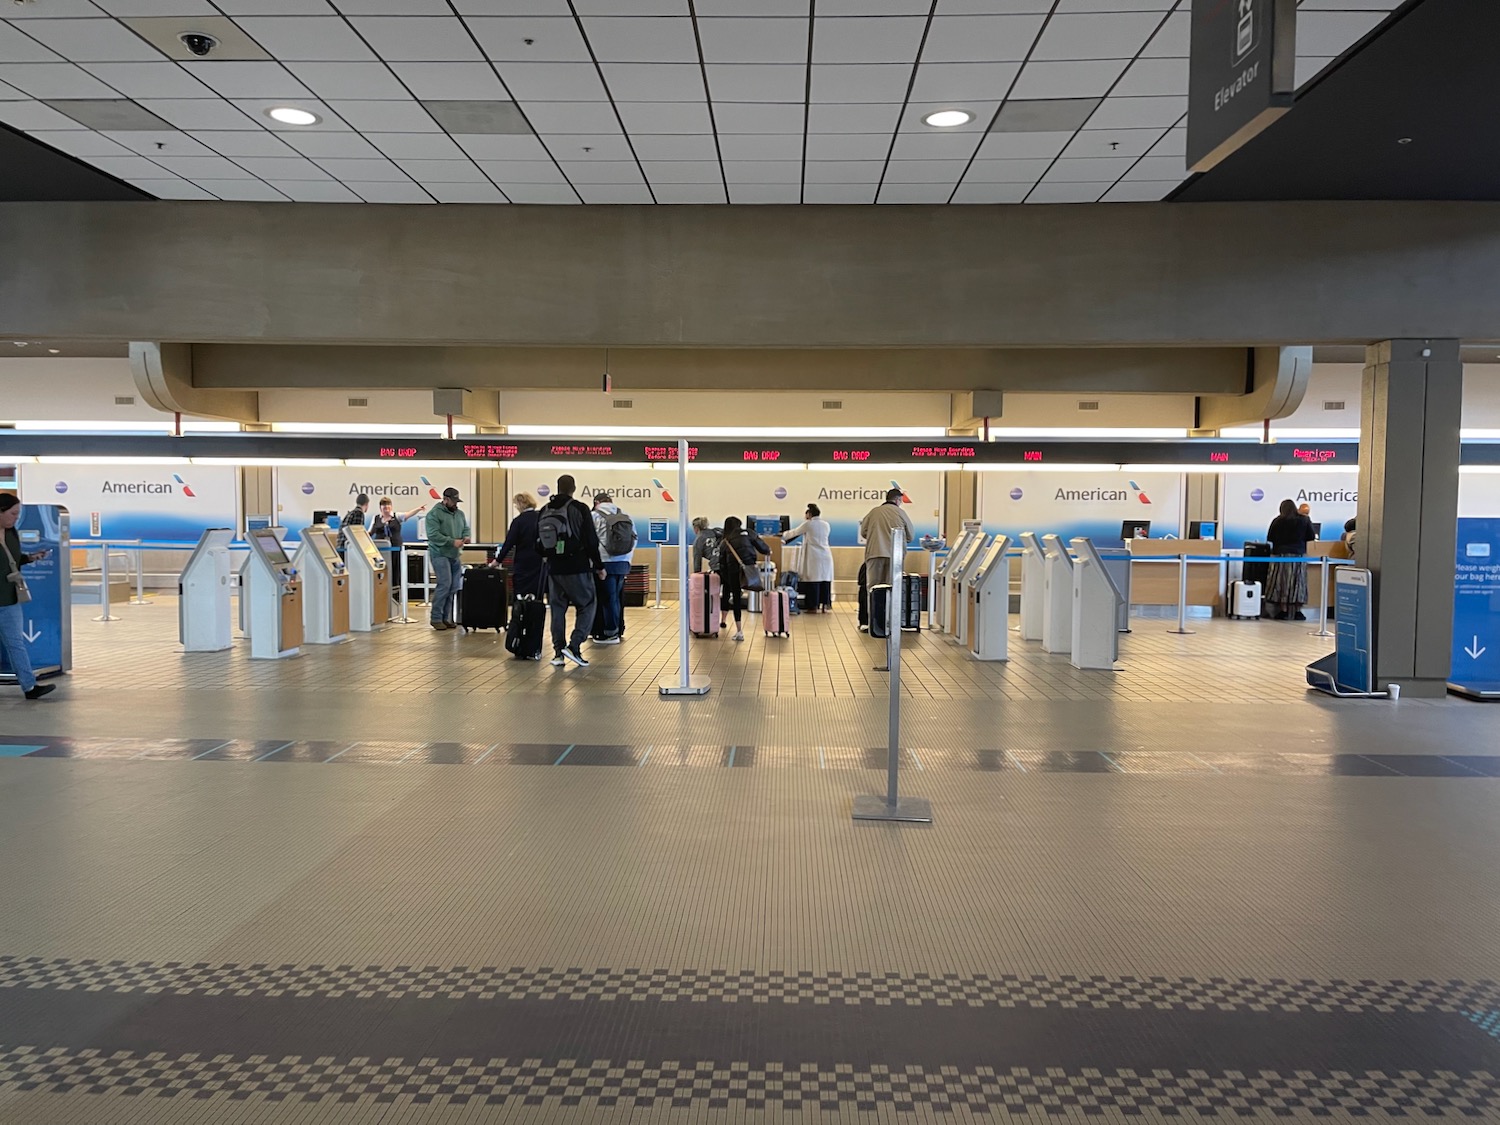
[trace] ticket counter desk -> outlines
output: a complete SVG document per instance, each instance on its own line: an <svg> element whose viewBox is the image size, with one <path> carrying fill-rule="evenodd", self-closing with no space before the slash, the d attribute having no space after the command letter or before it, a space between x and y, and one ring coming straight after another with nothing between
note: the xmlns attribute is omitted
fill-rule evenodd
<svg viewBox="0 0 1500 1125"><path fill-rule="evenodd" d="M324 526L318 525L303 529L295 561L304 582L303 608L304 612L304 639L306 644L333 644L349 640L350 618L349 578L342 558L338 555L335 545L336 532Z"/></svg>
<svg viewBox="0 0 1500 1125"><path fill-rule="evenodd" d="M1168 562L1137 562L1132 562L1129 593L1130 604L1149 606L1177 606L1179 598L1179 567ZM1176 559L1178 555L1211 556L1216 560L1223 552L1222 540L1148 539L1135 538L1125 542L1133 559L1152 558ZM1204 606L1218 612L1222 605L1222 567L1218 561L1191 561L1187 562L1187 606Z"/></svg>
<svg viewBox="0 0 1500 1125"><path fill-rule="evenodd" d="M1334 576L1340 564L1352 565L1353 554L1346 544L1339 540L1309 542L1305 553L1308 558L1327 558L1328 590L1323 589L1323 564L1316 562L1307 563L1308 599L1307 605L1314 616L1319 612L1321 598L1331 608L1334 604Z"/></svg>
<svg viewBox="0 0 1500 1125"><path fill-rule="evenodd" d="M235 534L231 528L212 528L205 530L179 577L179 637L185 651L194 652L224 651L232 647L231 562L229 547Z"/></svg>
<svg viewBox="0 0 1500 1125"><path fill-rule="evenodd" d="M960 552L955 552L951 559L947 575L949 616L948 621L948 634L960 644L966 644L968 612L967 601L966 576L988 541L988 537L981 530L969 540Z"/></svg>
<svg viewBox="0 0 1500 1125"><path fill-rule="evenodd" d="M964 520L959 538L942 557L938 558L931 597L935 615L931 627L940 632L953 632L950 611L950 598L949 582L954 564L975 537L981 534L981 522L976 520Z"/></svg>
<svg viewBox="0 0 1500 1125"><path fill-rule="evenodd" d="M251 659L275 659L298 656L303 637L303 615L302 584L292 560L287 557L275 529L255 529L248 534L251 553L242 576L241 598L247 605L246 618L251 644Z"/></svg>
<svg viewBox="0 0 1500 1125"><path fill-rule="evenodd" d="M1042 646L1045 652L1067 654L1071 651L1072 640L1073 584L1073 559L1057 534L1047 534L1042 539L1045 556L1045 569Z"/></svg>
<svg viewBox="0 0 1500 1125"><path fill-rule="evenodd" d="M969 652L974 658L983 661L1007 661L1008 657L1010 567L1006 554L1010 544L1009 538L1003 534L995 536L972 567L967 584L970 619L967 627Z"/></svg>
<svg viewBox="0 0 1500 1125"><path fill-rule="evenodd" d="M390 578L389 555L379 547L362 526L351 526L344 529L346 540L345 559L349 582L349 626L353 631L368 632L381 630L390 616Z"/></svg>

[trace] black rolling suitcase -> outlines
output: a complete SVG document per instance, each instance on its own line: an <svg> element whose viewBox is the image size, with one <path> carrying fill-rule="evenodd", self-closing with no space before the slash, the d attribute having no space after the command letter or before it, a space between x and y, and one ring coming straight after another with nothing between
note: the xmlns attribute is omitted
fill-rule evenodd
<svg viewBox="0 0 1500 1125"><path fill-rule="evenodd" d="M459 622L466 632L487 629L503 630L507 623L505 588L506 582L504 573L499 569L486 566L473 566L465 572L459 595Z"/></svg>
<svg viewBox="0 0 1500 1125"><path fill-rule="evenodd" d="M921 616L924 605L925 576L913 574L903 574L902 630L920 632L921 628Z"/></svg>
<svg viewBox="0 0 1500 1125"><path fill-rule="evenodd" d="M536 660L541 656L546 628L546 606L538 599L527 594L516 600L506 634L505 647L517 660Z"/></svg>
<svg viewBox="0 0 1500 1125"><path fill-rule="evenodd" d="M1269 558L1271 554L1271 546L1268 542L1258 541L1244 541L1243 548L1242 580L1248 583L1259 583L1265 588L1269 577Z"/></svg>
<svg viewBox="0 0 1500 1125"><path fill-rule="evenodd" d="M890 603L891 585L881 584L868 588L869 635L873 638L885 639L890 636Z"/></svg>

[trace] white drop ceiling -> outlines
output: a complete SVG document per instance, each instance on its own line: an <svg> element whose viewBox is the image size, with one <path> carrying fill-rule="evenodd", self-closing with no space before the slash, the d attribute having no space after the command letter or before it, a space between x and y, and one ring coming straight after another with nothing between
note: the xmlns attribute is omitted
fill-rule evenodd
<svg viewBox="0 0 1500 1125"><path fill-rule="evenodd" d="M824 203L1084 203L1160 200L1184 179L1189 0L27 0L5 7L0 22L0 121L161 198L380 203L687 204ZM1401 0L1300 0L1297 81L1303 84L1388 16ZM923 125L923 115L947 107L974 113L972 123L945 131ZM276 105L308 109L321 119L311 127L284 126L265 115ZM215 36L221 48L198 60L176 38L193 29Z"/></svg>

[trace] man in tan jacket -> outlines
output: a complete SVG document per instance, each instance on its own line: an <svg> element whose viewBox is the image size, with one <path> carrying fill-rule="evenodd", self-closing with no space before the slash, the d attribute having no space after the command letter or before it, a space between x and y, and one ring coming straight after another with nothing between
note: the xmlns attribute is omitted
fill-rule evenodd
<svg viewBox="0 0 1500 1125"><path fill-rule="evenodd" d="M915 537L914 525L902 508L903 494L901 488L892 488L887 492L885 502L868 512L861 522L859 531L866 544L864 556L867 586L888 585L891 581L892 533L897 531L903 535L903 543L910 543Z"/></svg>

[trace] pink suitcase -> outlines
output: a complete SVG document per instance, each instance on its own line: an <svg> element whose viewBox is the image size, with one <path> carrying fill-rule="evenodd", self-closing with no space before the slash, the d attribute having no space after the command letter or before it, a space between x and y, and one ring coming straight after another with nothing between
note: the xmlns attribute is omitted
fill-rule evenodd
<svg viewBox="0 0 1500 1125"><path fill-rule="evenodd" d="M779 587L764 593L762 601L763 623L765 634L769 636L789 636L790 630L791 602L791 593L786 587Z"/></svg>
<svg viewBox="0 0 1500 1125"><path fill-rule="evenodd" d="M715 573L695 573L689 576L689 596L690 630L694 635L702 637L719 635L721 588L720 577Z"/></svg>

